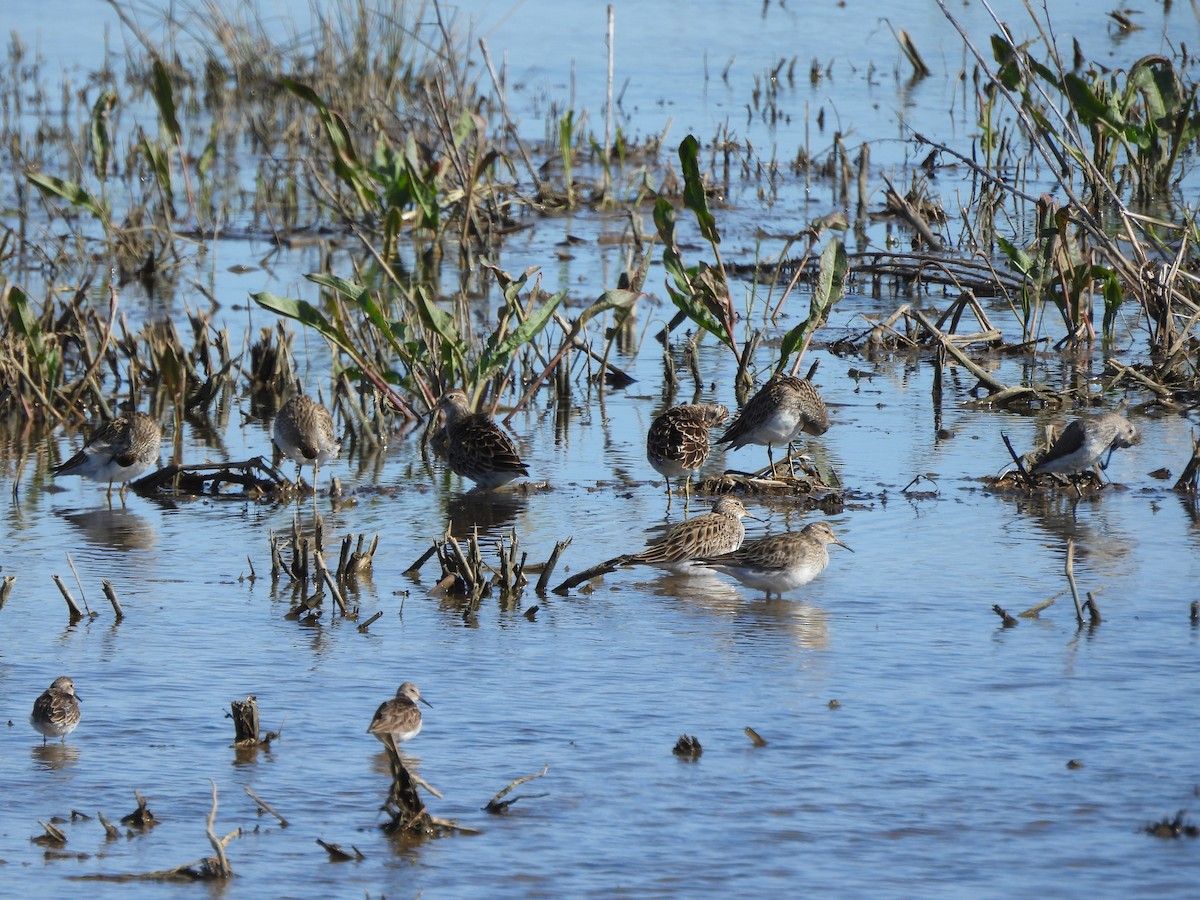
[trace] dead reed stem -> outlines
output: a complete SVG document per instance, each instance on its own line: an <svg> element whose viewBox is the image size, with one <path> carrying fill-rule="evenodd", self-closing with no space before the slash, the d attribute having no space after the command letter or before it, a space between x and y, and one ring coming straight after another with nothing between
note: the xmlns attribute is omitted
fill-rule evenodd
<svg viewBox="0 0 1200 900"><path fill-rule="evenodd" d="M121 622L125 616L116 594L115 590L111 584L107 579L102 579L102 588L103 592L108 599L113 608L116 622Z"/></svg>
<svg viewBox="0 0 1200 900"><path fill-rule="evenodd" d="M84 614L80 609L71 593L58 574L53 574L52 578L63 597L69 609L69 618L71 625L75 624L84 618Z"/></svg>

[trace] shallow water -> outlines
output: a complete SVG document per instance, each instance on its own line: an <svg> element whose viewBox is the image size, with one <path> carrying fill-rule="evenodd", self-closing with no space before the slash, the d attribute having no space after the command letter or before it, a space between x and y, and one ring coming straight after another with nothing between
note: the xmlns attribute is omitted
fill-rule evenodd
<svg viewBox="0 0 1200 900"><path fill-rule="evenodd" d="M767 602L721 576L691 579L640 569L621 571L570 597L524 595L514 611L486 600L474 621L431 592L432 566L417 580L403 572L446 527L480 523L484 540L515 530L534 561L570 534L562 565L572 571L644 544L651 528L679 518L644 459L644 433L661 400L658 346L648 339L638 355L617 360L640 381L598 399L581 384L571 419L557 439L553 407L541 403L512 423L534 477L550 488L479 502L452 475L423 468L415 435L397 439L380 461L341 460L333 467L349 494L338 506L318 500L326 535L380 534L374 573L352 599L362 618L385 612L364 634L326 608L316 625L286 620L291 591L269 583L269 536L312 521L310 501L292 507L213 501L105 506L103 488L46 474L79 440L62 434L25 463L10 504L0 574L19 579L0 617L5 808L0 813L0 859L7 892L161 895L163 888L74 882L73 877L160 870L209 855L204 829L214 780L221 795L216 831L245 830L227 848L237 877L217 892L234 895L556 896L590 894L775 893L800 889L874 896L1191 896L1200 871L1193 844L1148 838L1141 827L1193 805L1196 779L1191 682L1200 633L1187 619L1197 573L1197 512L1149 472L1186 463L1195 416L1135 416L1144 442L1115 455L1108 474L1120 485L1078 502L1070 492L1049 502L990 494L981 480L1007 465L1001 431L1021 450L1033 445L1040 419L965 406L972 379L949 371L940 415L933 412L931 363L899 356L877 363L874 377L857 382L846 373L865 362L813 351L834 427L807 446L823 472L835 471L847 488L847 508L829 519L854 553L834 548L827 572L786 600ZM375 708L402 680L415 680L433 706L407 753L446 798L429 798L430 811L484 832L411 845L389 841L375 827L389 781L383 755L365 729ZM506 251L591 294L614 261L603 251L552 264L559 229L604 228L580 219L515 238ZM83 695L83 724L64 744L42 744L26 722L35 695L66 672ZM107 843L96 819L68 822L62 858L28 841L50 817L101 811L114 822L133 809L137 789L162 823L148 833ZM230 700L256 695L265 729L283 731L271 748L246 757L231 749ZM268 451L269 433L239 399L222 449L231 459ZM1068 537L1077 541L1076 577L1105 615L1100 627L1078 629L1062 572ZM813 518L792 502L752 499L751 535L797 528ZM96 620L70 628L51 574L58 573L77 592L65 554L70 553ZM729 359L710 345L703 359L706 396L733 405ZM880 312L880 300L849 296L823 338L863 328L859 313ZM479 809L508 782L548 767L547 776L521 786L510 816L490 817ZM710 471L763 465L761 447L712 455ZM1057 595L1040 619L1004 630L991 606L1017 612ZM331 864L316 838L362 850L363 862ZM681 733L696 735L705 749L698 761L680 761L670 750ZM189 429L180 438L191 462L220 454ZM100 578L111 579L127 615L119 626L100 592ZM535 37L539 6L523 4L508 22ZM288 829L254 810L246 785L288 818ZM765 36L760 19L734 19L728 35ZM1050 383L1066 377L1058 356L1032 366ZM729 4L711 3L694 22L727 23ZM19 471L6 446L1 492L12 491ZM230 280L229 294L242 298L259 273ZM638 331L667 314L645 301ZM1000 377L1019 380L1021 361L1003 363ZM769 742L756 750L742 730L750 725ZM325 351L309 338L315 379ZM178 886L179 894L210 895L210 886Z"/></svg>

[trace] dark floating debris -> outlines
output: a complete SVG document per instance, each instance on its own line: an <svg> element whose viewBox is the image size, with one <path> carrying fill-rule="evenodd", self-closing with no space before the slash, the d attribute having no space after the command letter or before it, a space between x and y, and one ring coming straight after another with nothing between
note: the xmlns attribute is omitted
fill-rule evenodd
<svg viewBox="0 0 1200 900"><path fill-rule="evenodd" d="M751 727L747 726L744 728L744 732L749 738L755 748L766 747L768 742L759 735L756 730Z"/></svg>
<svg viewBox="0 0 1200 900"><path fill-rule="evenodd" d="M1076 759L1070 759L1066 764L1066 768L1070 770L1076 770L1084 768L1084 763Z"/></svg>
<svg viewBox="0 0 1200 900"><path fill-rule="evenodd" d="M330 862L361 861L366 859L365 855L361 853L355 845L351 845L352 854L345 851L340 845L326 842L318 838L314 841L328 853Z"/></svg>
<svg viewBox="0 0 1200 900"><path fill-rule="evenodd" d="M44 830L43 834L31 838L31 842L47 846L58 847L66 846L67 838L64 832L53 824L39 820L39 824Z"/></svg>
<svg viewBox="0 0 1200 900"><path fill-rule="evenodd" d="M1009 614L1005 609L997 604L992 607L993 612L999 616L1002 620L1002 624L1004 628L1011 628L1017 626L1019 623L1017 619Z"/></svg>
<svg viewBox="0 0 1200 900"><path fill-rule="evenodd" d="M701 744L696 737L683 734L679 738L674 747L672 752L676 755L681 757L694 759L699 757L703 751Z"/></svg>
<svg viewBox="0 0 1200 900"><path fill-rule="evenodd" d="M206 820L206 833L215 855L169 869L142 873L108 874L91 874L77 876L77 880L122 883L142 881L186 882L223 880L231 877L233 872L225 852L225 847L232 839L241 835L241 829L237 829L220 839L215 835L214 827L218 804L216 783L212 781L212 806ZM122 819L123 824L139 827L146 827L157 822L146 808L144 798L135 791L139 803L138 810ZM115 830L101 817L111 838ZM143 820L150 819L149 824L138 824L134 819Z"/></svg>
<svg viewBox="0 0 1200 900"><path fill-rule="evenodd" d="M1174 818L1161 820L1144 828L1145 833L1157 837L1167 839L1177 839L1181 837L1195 838L1200 837L1200 827L1190 822L1184 820L1185 810L1180 810Z"/></svg>
<svg viewBox="0 0 1200 900"><path fill-rule="evenodd" d="M235 740L233 746L241 748L269 746L271 742L279 737L279 732L269 732L264 736L260 737L260 729L259 712L256 697L249 694L244 700L231 700L231 712L228 717L232 718L235 729Z"/></svg>
<svg viewBox="0 0 1200 900"><path fill-rule="evenodd" d="M148 807L148 800L136 790L134 792L137 804L136 810L126 815L120 820L123 825L141 830L147 830L160 823Z"/></svg>
<svg viewBox="0 0 1200 900"><path fill-rule="evenodd" d="M511 806L524 798L517 796L505 801L503 798L516 787L522 784L545 776L548 770L548 764L546 764L541 772L521 777L511 782L491 798L483 810L489 813L496 815L506 814ZM545 794L528 795L530 799L545 796Z"/></svg>
<svg viewBox="0 0 1200 900"><path fill-rule="evenodd" d="M131 483L130 487L140 495L147 496L163 493L174 497L185 496L203 496L209 499L220 498L233 500L260 499L288 500L298 493L313 493L314 489L301 482L292 482L267 460L260 456L248 460L237 462L166 466ZM226 490L232 486L239 490Z"/></svg>

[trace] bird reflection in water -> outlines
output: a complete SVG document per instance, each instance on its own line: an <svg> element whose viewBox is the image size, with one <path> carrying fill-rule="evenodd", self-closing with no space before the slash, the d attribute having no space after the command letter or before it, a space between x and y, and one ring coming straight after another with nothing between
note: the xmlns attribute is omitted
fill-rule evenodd
<svg viewBox="0 0 1200 900"><path fill-rule="evenodd" d="M158 536L157 529L144 517L126 508L101 508L80 512L58 512L62 517L81 533L86 541L102 548L121 551L144 550L152 548L156 545Z"/></svg>
<svg viewBox="0 0 1200 900"><path fill-rule="evenodd" d="M69 743L50 742L45 744L38 743L31 748L31 757L36 767L46 770L64 770L74 765L79 761L80 750L77 745Z"/></svg>

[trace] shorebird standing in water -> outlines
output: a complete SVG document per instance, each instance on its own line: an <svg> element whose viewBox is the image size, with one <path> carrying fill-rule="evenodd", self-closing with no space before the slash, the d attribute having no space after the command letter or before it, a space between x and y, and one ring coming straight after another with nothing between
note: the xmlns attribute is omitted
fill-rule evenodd
<svg viewBox="0 0 1200 900"><path fill-rule="evenodd" d="M1046 453L1030 470L1033 475L1044 473L1061 473L1069 476L1081 474L1096 465L1102 470L1106 469L1115 449L1132 447L1140 438L1137 428L1115 411L1082 416L1070 422ZM1077 481L1072 480L1078 495L1082 495Z"/></svg>
<svg viewBox="0 0 1200 900"><path fill-rule="evenodd" d="M65 736L75 730L80 720L79 698L75 693L72 679L62 675L54 681L49 688L36 699L30 717L31 724L36 731L43 735L43 746L49 737L61 737L65 743Z"/></svg>
<svg viewBox="0 0 1200 900"><path fill-rule="evenodd" d="M145 413L133 412L126 416L120 416L103 425L90 437L81 450L64 463L52 469L55 475L78 475L108 485L106 496L111 504L112 483L121 483L119 495L123 503L127 483L149 470L158 463L162 434L161 429L153 417Z"/></svg>
<svg viewBox="0 0 1200 900"><path fill-rule="evenodd" d="M825 569L829 561L828 544L835 544L846 549L851 549L837 538L826 522L813 522L799 531L761 538L744 543L739 549L728 553L703 558L699 561L729 575L748 587L763 590L769 600L772 593L779 595L812 581Z"/></svg>
<svg viewBox="0 0 1200 900"><path fill-rule="evenodd" d="M671 500L671 478L684 478L684 498L688 498L691 478L703 465L710 453L710 429L725 422L728 417L728 409L721 404L684 404L671 407L656 418L648 430L646 445L647 458L652 467L665 478L669 509Z"/></svg>
<svg viewBox="0 0 1200 900"><path fill-rule="evenodd" d="M801 433L817 436L824 434L830 426L827 410L816 388L808 380L786 375L775 375L748 401L730 426L716 442L729 444L731 449L737 449L749 444L766 445L772 469L774 468L772 446L781 444L788 445Z"/></svg>
<svg viewBox="0 0 1200 900"><path fill-rule="evenodd" d="M319 467L337 458L341 443L335 436L333 420L328 410L319 402L305 395L296 395L284 404L275 417L272 430L273 442L285 456L297 464L297 482L303 465L311 465L314 470L314 490L319 476Z"/></svg>
<svg viewBox="0 0 1200 900"><path fill-rule="evenodd" d="M528 470L520 458L513 440L485 413L472 412L467 395L461 390L455 389L444 393L437 405L445 416L446 452L449 468L457 474L474 481L481 490L490 490L506 484L521 476L528 476Z"/></svg>
<svg viewBox="0 0 1200 900"><path fill-rule="evenodd" d="M740 499L732 496L723 496L715 502L711 512L687 519L673 526L663 537L638 553L619 556L573 575L552 591L558 594L566 594L569 590L590 579L614 571L618 568L640 564L658 566L679 574L695 573L700 566L696 561L704 557L715 556L735 550L743 543L745 532L742 518L756 518L748 513Z"/></svg>

